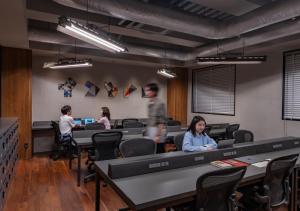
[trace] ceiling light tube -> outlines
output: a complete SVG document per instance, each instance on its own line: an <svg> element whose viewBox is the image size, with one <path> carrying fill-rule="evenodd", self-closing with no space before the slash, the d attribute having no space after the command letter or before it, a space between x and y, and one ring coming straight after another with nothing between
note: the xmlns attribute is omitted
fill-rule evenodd
<svg viewBox="0 0 300 211"><path fill-rule="evenodd" d="M221 55L223 56L209 57L197 57L197 63L202 65L215 64L260 64L266 61L267 57L265 56L239 56Z"/></svg>
<svg viewBox="0 0 300 211"><path fill-rule="evenodd" d="M92 65L91 63L85 62L86 63L71 64L59 64L49 67L51 69L65 69L72 68L87 67L91 67Z"/></svg>
<svg viewBox="0 0 300 211"><path fill-rule="evenodd" d="M171 71L164 68L163 69L159 69L157 72L157 74L161 75L168 78L175 78L177 75Z"/></svg>
<svg viewBox="0 0 300 211"><path fill-rule="evenodd" d="M57 30L63 33L67 34L71 36L98 47L111 52L122 52L126 51L126 49L108 38L105 38L104 34L102 36L97 32L72 20L65 17L60 17L59 19L59 23L57 27Z"/></svg>
<svg viewBox="0 0 300 211"><path fill-rule="evenodd" d="M75 68L92 67L93 65L90 59L86 60L67 59L66 59L62 59L57 62L44 63L44 64L43 68L58 69L66 69Z"/></svg>

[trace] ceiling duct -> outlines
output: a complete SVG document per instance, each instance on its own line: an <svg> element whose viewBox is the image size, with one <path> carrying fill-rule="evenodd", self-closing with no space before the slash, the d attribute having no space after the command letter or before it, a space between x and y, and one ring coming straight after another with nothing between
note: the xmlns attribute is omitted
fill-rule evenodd
<svg viewBox="0 0 300 211"><path fill-rule="evenodd" d="M205 18L196 18L195 16L165 8L141 2L142 1L124 0L89 0L89 12L104 14L123 19L154 26L158 26L169 30L182 32L193 35L203 37L210 39L221 39L230 38L268 26L299 16L300 12L300 0L280 0L264 6L246 14L233 19L230 21L225 23L219 22ZM52 0L58 3L66 6L86 11L86 0Z"/></svg>
<svg viewBox="0 0 300 211"><path fill-rule="evenodd" d="M298 34L300 33L300 22L297 20L283 23L277 24L268 28L269 29L260 30L259 32L251 33L241 39L239 38L232 39L219 42L218 45L222 50L224 52L232 51L233 50L242 48L244 46L250 46L259 44L271 41ZM156 58L167 59L171 59L179 61L189 61L194 60L195 62L196 57L203 56L209 56L218 54L218 48L216 44L210 44L206 46L198 48L191 52L175 50L169 50L165 51L164 49L144 46L128 45L127 43L126 45L129 51L123 54L138 55L147 56ZM71 46L74 45L74 40L67 36L63 34L53 31L30 28L28 32L29 36L29 40L34 41L45 43L50 43L54 44L67 45ZM78 41L77 46L79 47L95 49L96 47L90 45L86 43Z"/></svg>

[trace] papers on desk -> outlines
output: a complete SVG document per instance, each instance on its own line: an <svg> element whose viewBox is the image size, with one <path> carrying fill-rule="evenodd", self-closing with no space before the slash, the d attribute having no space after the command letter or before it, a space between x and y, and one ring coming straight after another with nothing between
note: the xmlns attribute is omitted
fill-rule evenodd
<svg viewBox="0 0 300 211"><path fill-rule="evenodd" d="M265 160L260 162L254 163L252 165L260 168L265 167L266 167L271 159L267 159Z"/></svg>
<svg viewBox="0 0 300 211"><path fill-rule="evenodd" d="M222 160L213 161L212 160L211 165L213 165L217 167L222 168L235 167L248 166L249 164L247 163L232 159L226 159L228 160L224 160L220 161Z"/></svg>

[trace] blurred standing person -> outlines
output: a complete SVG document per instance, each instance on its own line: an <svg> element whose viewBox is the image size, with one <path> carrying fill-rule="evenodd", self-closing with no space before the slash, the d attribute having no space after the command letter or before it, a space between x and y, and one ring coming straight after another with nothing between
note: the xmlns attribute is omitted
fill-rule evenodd
<svg viewBox="0 0 300 211"><path fill-rule="evenodd" d="M146 96L151 99L150 100L148 106L148 111L147 132L147 136L152 139L157 143L157 153L161 153L164 152L164 145L166 137L166 111L164 103L159 100L157 96L158 96L159 88L157 84L155 83L149 83L144 88Z"/></svg>

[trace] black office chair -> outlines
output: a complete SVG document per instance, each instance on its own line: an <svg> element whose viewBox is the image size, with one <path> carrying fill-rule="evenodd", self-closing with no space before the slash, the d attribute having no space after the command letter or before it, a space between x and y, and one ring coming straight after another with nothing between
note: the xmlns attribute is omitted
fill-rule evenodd
<svg viewBox="0 0 300 211"><path fill-rule="evenodd" d="M183 134L176 135L174 138L174 143L176 146L177 151L181 151L182 149L183 142L185 134L186 133L181 133Z"/></svg>
<svg viewBox="0 0 300 211"><path fill-rule="evenodd" d="M95 152L94 161L106 160L113 159L117 158L118 155L117 150L120 143L123 135L122 132L118 131L105 131L93 134L92 139L93 145L95 149ZM92 167L93 163L92 162L88 168L92 172L84 178L84 182L86 182L90 179L94 178L95 177L95 173Z"/></svg>
<svg viewBox="0 0 300 211"><path fill-rule="evenodd" d="M132 139L125 141L121 142L120 146L119 147L120 152L123 157L129 157L146 155L155 154L156 150L156 145L154 141L150 139L142 138L135 138L137 139Z"/></svg>
<svg viewBox="0 0 300 211"><path fill-rule="evenodd" d="M176 120L167 120L167 126L176 126L181 125L181 122Z"/></svg>
<svg viewBox="0 0 300 211"><path fill-rule="evenodd" d="M133 123L138 122L140 121L136 118L125 118L127 119L123 119L122 122L122 126L124 129L124 123Z"/></svg>
<svg viewBox="0 0 300 211"><path fill-rule="evenodd" d="M94 122L96 123L91 123L86 125L85 128L85 130L105 130L105 125L102 123Z"/></svg>
<svg viewBox="0 0 300 211"><path fill-rule="evenodd" d="M274 208L276 208L282 205L288 205L289 201L290 189L289 182L289 178L294 168L299 155L300 154L294 154L285 156L274 159L268 163L266 170L266 175L262 183L258 188L257 186L252 190L256 192L250 195L253 195L253 202L246 197L250 197L246 195L240 201L243 203L244 207L248 207L253 203L257 203L260 207L258 208L265 210L270 211ZM247 202L251 204L248 206ZM250 193L249 191L246 192Z"/></svg>
<svg viewBox="0 0 300 211"><path fill-rule="evenodd" d="M69 157L73 156L71 141L72 143L72 138L71 136L63 138L65 139L63 141L61 135L61 134L58 123L54 121L51 121L51 126L53 127L55 134L55 150L51 153L50 158L54 159L52 160L57 160L61 157Z"/></svg>
<svg viewBox="0 0 300 211"><path fill-rule="evenodd" d="M112 129L117 129L118 127L118 120L116 120L115 119L114 124Z"/></svg>
<svg viewBox="0 0 300 211"><path fill-rule="evenodd" d="M204 131L209 137L210 133L210 132L212 128L211 126L206 126L204 130Z"/></svg>
<svg viewBox="0 0 300 211"><path fill-rule="evenodd" d="M129 122L123 122L123 128L140 128L144 127L144 124L141 122L127 121Z"/></svg>
<svg viewBox="0 0 300 211"><path fill-rule="evenodd" d="M235 140L235 144L237 143L252 142L253 142L254 138L254 136L252 132L248 130L238 130L233 133L233 137Z"/></svg>
<svg viewBox="0 0 300 211"><path fill-rule="evenodd" d="M207 173L199 177L197 181L196 188L196 197L195 201L174 207L174 211L233 211L238 209L235 202L235 195L234 193L239 183L242 179L246 171L246 167L238 167L234 168L223 169Z"/></svg>
<svg viewBox="0 0 300 211"><path fill-rule="evenodd" d="M239 129L240 125L238 124L230 124L232 125L228 125L226 128L226 139L233 139L233 133Z"/></svg>

